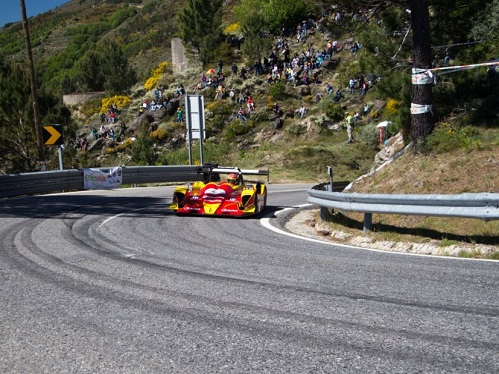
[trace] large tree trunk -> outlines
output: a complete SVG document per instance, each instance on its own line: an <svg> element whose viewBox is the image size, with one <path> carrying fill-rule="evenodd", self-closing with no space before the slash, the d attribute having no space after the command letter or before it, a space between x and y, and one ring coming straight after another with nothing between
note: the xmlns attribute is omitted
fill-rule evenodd
<svg viewBox="0 0 499 374"><path fill-rule="evenodd" d="M411 135L414 146L416 147L434 130L434 118L431 110L432 100L432 88L433 84L427 82L424 85L425 78L425 74L415 74L413 69L412 99L411 108ZM413 35L413 65L414 69L427 69L431 68L431 52L429 22L429 0L412 0L411 11L411 19Z"/></svg>
<svg viewBox="0 0 499 374"><path fill-rule="evenodd" d="M29 29L26 10L25 4L24 0L20 0L21 12L24 30L25 32L25 40L28 59L29 65L30 76L30 80L32 99L33 110L34 116L34 124L33 124L37 141L38 149L39 162L45 161L43 140L41 127L40 122L40 118L38 97L36 77L31 46Z"/></svg>

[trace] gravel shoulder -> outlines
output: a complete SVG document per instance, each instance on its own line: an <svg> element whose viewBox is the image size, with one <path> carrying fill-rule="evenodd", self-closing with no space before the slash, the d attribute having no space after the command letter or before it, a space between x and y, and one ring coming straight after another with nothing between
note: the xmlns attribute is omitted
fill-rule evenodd
<svg viewBox="0 0 499 374"><path fill-rule="evenodd" d="M344 231L334 230L326 223L321 220L319 216L319 209L308 209L306 208L297 210L288 216L284 225L285 229L295 234L306 237L342 244L364 248L405 253L442 256L459 257L467 257L480 258L494 252L499 251L499 246L476 244L469 244L461 243L444 246L437 240L429 240L422 243L401 242L376 240L373 234L366 233L361 235L357 235Z"/></svg>

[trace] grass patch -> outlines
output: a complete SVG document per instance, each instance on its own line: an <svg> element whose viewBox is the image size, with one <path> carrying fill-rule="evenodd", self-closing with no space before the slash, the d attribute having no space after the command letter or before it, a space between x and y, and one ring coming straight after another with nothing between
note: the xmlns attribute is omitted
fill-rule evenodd
<svg viewBox="0 0 499 374"><path fill-rule="evenodd" d="M458 257L465 258L480 258L481 256L481 252L478 250L474 249L471 251L462 250L458 252Z"/></svg>
<svg viewBox="0 0 499 374"><path fill-rule="evenodd" d="M499 260L499 251L496 251L486 255L485 257L486 259L495 260Z"/></svg>
<svg viewBox="0 0 499 374"><path fill-rule="evenodd" d="M414 243L423 243L438 242L439 247L443 248L464 245L495 245L499 240L498 234L484 235L483 225L491 224L495 226L498 222L482 222L477 220L459 219L452 219L453 223L449 223L449 219L428 217L389 215L383 215L373 214L373 230L367 234L375 241L384 241ZM324 221L332 230L342 231L357 236L366 235L363 231L363 213L336 211L328 216ZM482 252L478 249L469 250L463 249L456 255L460 257L476 258L499 259L499 251L487 254ZM449 251L444 250L442 255L450 255ZM488 231L497 229L488 227ZM470 221L474 222L474 225L470 225Z"/></svg>

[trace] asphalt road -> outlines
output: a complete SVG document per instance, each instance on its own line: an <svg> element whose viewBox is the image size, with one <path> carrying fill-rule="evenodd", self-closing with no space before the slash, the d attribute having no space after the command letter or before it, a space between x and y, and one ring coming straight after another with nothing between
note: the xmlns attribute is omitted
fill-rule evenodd
<svg viewBox="0 0 499 374"><path fill-rule="evenodd" d="M472 373L499 373L499 262L416 256L370 251L305 240L271 230L258 219L217 219L202 217L177 217L165 208L171 200L171 187L86 192L1 200L0 208L0 373ZM265 217L274 227L281 227L284 215L277 212L306 202L308 185L271 185Z"/></svg>

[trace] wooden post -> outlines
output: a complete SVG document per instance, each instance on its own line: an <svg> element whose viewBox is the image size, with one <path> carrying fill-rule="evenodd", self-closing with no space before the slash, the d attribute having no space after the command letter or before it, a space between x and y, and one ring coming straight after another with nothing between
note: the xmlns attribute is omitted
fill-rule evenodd
<svg viewBox="0 0 499 374"><path fill-rule="evenodd" d="M37 142L38 148L38 156L40 162L44 161L44 149L42 133L40 123L40 118L38 98L36 78L31 45L30 38L28 22L26 13L26 9L24 0L20 0L21 11L24 31L25 33L25 41L29 65L30 77L30 81L32 100L33 109L34 115L34 122L35 134Z"/></svg>

